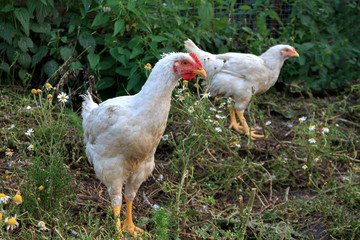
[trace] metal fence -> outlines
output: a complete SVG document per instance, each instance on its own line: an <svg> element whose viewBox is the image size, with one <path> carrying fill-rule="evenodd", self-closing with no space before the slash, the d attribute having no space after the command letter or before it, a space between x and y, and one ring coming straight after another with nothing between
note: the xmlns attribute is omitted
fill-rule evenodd
<svg viewBox="0 0 360 240"><path fill-rule="evenodd" d="M231 13L229 13L228 9L215 8L215 18L222 18L226 13L228 16L230 21L235 24L239 24L241 26L250 28L256 30L257 22L260 13L262 12L266 13L266 19L265 19L268 29L278 29L279 25L278 21L270 17L268 13L269 9L273 13L275 12L280 19L283 24L285 25L290 21L290 17L292 9L292 5L289 1L285 0L237 0Z"/></svg>

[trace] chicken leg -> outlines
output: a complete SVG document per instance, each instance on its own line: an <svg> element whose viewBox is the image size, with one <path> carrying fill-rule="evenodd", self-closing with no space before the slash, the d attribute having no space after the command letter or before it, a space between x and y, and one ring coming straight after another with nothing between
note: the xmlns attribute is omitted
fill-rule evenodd
<svg viewBox="0 0 360 240"><path fill-rule="evenodd" d="M252 141L253 140L256 138L263 138L264 136L265 135L260 135L255 133L255 130L250 131L249 127L243 114L244 113L241 113L237 110L235 110L238 117L239 117L242 128L240 132L241 132L251 137Z"/></svg>
<svg viewBox="0 0 360 240"><path fill-rule="evenodd" d="M230 115L230 122L231 120L229 128L230 129L232 128L239 132L242 132L243 128L237 121L236 118L235 111L237 110L234 110L233 106L231 106L229 107Z"/></svg>
<svg viewBox="0 0 360 240"><path fill-rule="evenodd" d="M113 210L114 214L114 218L116 221L116 227L119 232L121 232L121 224L120 217L121 205L119 206L112 205Z"/></svg>
<svg viewBox="0 0 360 240"><path fill-rule="evenodd" d="M130 233L135 236L139 233L145 232L143 230L135 226L132 219L132 205L133 201L129 201L125 194L126 208L126 212L127 210L126 217L126 218L124 222L124 229L125 231Z"/></svg>

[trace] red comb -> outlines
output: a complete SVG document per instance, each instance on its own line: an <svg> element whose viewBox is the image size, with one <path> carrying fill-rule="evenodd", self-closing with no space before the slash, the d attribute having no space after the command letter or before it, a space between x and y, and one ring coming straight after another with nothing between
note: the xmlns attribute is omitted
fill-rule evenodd
<svg viewBox="0 0 360 240"><path fill-rule="evenodd" d="M202 65L200 61L196 55L197 54L192 53L188 54L194 59L196 63L200 65L201 69L202 67Z"/></svg>

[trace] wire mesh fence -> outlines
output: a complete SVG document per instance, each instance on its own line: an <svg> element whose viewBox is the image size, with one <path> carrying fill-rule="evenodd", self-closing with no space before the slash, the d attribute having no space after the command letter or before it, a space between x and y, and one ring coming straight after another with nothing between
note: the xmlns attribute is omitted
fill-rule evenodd
<svg viewBox="0 0 360 240"><path fill-rule="evenodd" d="M292 9L292 3L288 1L284 0L237 0L229 12L229 8L214 7L214 14L215 18L222 18L226 15L231 23L238 25L242 27L248 27L252 29L256 29L258 21L262 20L266 21L267 29L279 29L280 21L285 25L290 21L290 17ZM263 17L266 19L261 19Z"/></svg>

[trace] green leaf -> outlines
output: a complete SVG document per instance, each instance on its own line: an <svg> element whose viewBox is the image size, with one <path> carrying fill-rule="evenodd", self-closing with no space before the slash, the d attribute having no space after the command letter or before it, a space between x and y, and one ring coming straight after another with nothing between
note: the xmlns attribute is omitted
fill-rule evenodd
<svg viewBox="0 0 360 240"><path fill-rule="evenodd" d="M23 27L26 35L29 36L30 22L30 16L27 10L28 9L22 8L16 8L14 12L15 17L16 17Z"/></svg>
<svg viewBox="0 0 360 240"><path fill-rule="evenodd" d="M100 57L99 55L91 53L89 53L87 57L88 61L89 61L90 67L91 69L95 69L99 63Z"/></svg>
<svg viewBox="0 0 360 240"><path fill-rule="evenodd" d="M6 72L8 72L10 68L9 69L9 64L5 62L1 62L3 63L0 63L0 69Z"/></svg>
<svg viewBox="0 0 360 240"><path fill-rule="evenodd" d="M73 51L73 49L68 47L61 47L60 50L60 54L61 58L65 61L72 55Z"/></svg>
<svg viewBox="0 0 360 240"><path fill-rule="evenodd" d="M21 37L23 38L20 38L18 42L18 46L22 52L27 52L28 49L27 44L25 37Z"/></svg>
<svg viewBox="0 0 360 240"><path fill-rule="evenodd" d="M93 0L82 0L82 1L84 8L84 14L86 15L87 14L89 9L90 9L92 1Z"/></svg>
<svg viewBox="0 0 360 240"><path fill-rule="evenodd" d="M42 3L38 2L36 6L36 18L39 24L40 22L40 24L44 23L45 18L51 14L56 15L58 14L57 10L55 9L50 5L46 5Z"/></svg>
<svg viewBox="0 0 360 240"><path fill-rule="evenodd" d="M151 36L151 40L154 42L163 42L168 40L168 38L160 36Z"/></svg>
<svg viewBox="0 0 360 240"><path fill-rule="evenodd" d="M0 23L0 37L4 39L8 44L12 44L12 37L14 33L15 30L13 26L9 23Z"/></svg>
<svg viewBox="0 0 360 240"><path fill-rule="evenodd" d="M43 71L48 75L46 76L50 77L55 73L59 66L57 62L55 60L52 60L48 61L43 67Z"/></svg>
<svg viewBox="0 0 360 240"><path fill-rule="evenodd" d="M270 9L269 8L268 13L269 17L278 21L279 24L283 25L283 23L278 15L274 10Z"/></svg>
<svg viewBox="0 0 360 240"><path fill-rule="evenodd" d="M74 62L73 61L70 65L70 69L78 69L82 68L82 64L78 61Z"/></svg>
<svg viewBox="0 0 360 240"><path fill-rule="evenodd" d="M199 18L200 18L202 24L207 25L210 23L213 18L213 11L212 4L210 2L206 1L202 1L202 2L198 9Z"/></svg>
<svg viewBox="0 0 360 240"><path fill-rule="evenodd" d="M109 20L109 16L104 14L104 12L100 11L95 17L93 21L91 26L94 27L107 23Z"/></svg>
<svg viewBox="0 0 360 240"><path fill-rule="evenodd" d="M120 47L114 47L116 48L111 48L110 51L111 56L117 61L121 63L125 66L126 66L126 55L125 57L124 52L122 48Z"/></svg>
<svg viewBox="0 0 360 240"><path fill-rule="evenodd" d="M117 67L119 68L115 68L117 69L115 70L117 74L118 74L125 77L129 77L130 75L130 70L127 68L121 67Z"/></svg>
<svg viewBox="0 0 360 240"><path fill-rule="evenodd" d="M7 4L6 6L5 4L5 8L4 6L0 11L3 12L11 12L15 9L14 8L11 4Z"/></svg>
<svg viewBox="0 0 360 240"><path fill-rule="evenodd" d="M314 43L308 42L306 43L304 43L300 45L301 50L303 51L307 51L314 47Z"/></svg>
<svg viewBox="0 0 360 240"><path fill-rule="evenodd" d="M128 82L126 89L128 91L132 90L140 80L140 78L141 78L139 74L136 73L134 74L133 75Z"/></svg>
<svg viewBox="0 0 360 240"><path fill-rule="evenodd" d="M104 78L99 80L96 84L96 88L97 90L101 90L106 89L113 86L115 84L115 80L111 77L106 77Z"/></svg>
<svg viewBox="0 0 360 240"><path fill-rule="evenodd" d="M116 36L120 31L122 36L125 30L125 23L123 19L121 19L117 20L114 24L114 31L113 36Z"/></svg>
<svg viewBox="0 0 360 240"><path fill-rule="evenodd" d="M248 5L242 5L237 8L241 9L246 10L251 10L251 7Z"/></svg>
<svg viewBox="0 0 360 240"><path fill-rule="evenodd" d="M88 50L89 53L94 53L95 48L96 44L95 39L89 33L85 32L84 32L80 34L79 39L79 43L83 48Z"/></svg>
<svg viewBox="0 0 360 240"><path fill-rule="evenodd" d="M106 57L101 59L100 63L99 64L100 70L107 70L111 68L115 63L114 59L112 58L114 57L108 56Z"/></svg>
<svg viewBox="0 0 360 240"><path fill-rule="evenodd" d="M33 67L38 63L47 55L48 51L48 47L46 46L41 46L36 53L36 54L33 55L32 60L32 67Z"/></svg>
<svg viewBox="0 0 360 240"><path fill-rule="evenodd" d="M24 68L28 68L30 66L31 62L31 57L28 53L24 52L22 53L21 53L18 59L19 64Z"/></svg>
<svg viewBox="0 0 360 240"><path fill-rule="evenodd" d="M21 80L25 80L26 76L28 72L26 69L21 68L18 73L18 75Z"/></svg>
<svg viewBox="0 0 360 240"><path fill-rule="evenodd" d="M139 55L143 53L145 51L141 48L134 48L131 54L130 55L130 59L132 59Z"/></svg>
<svg viewBox="0 0 360 240"><path fill-rule="evenodd" d="M142 41L142 40L141 36L138 36L133 38L128 42L128 46L131 50L132 49L138 46Z"/></svg>
<svg viewBox="0 0 360 240"><path fill-rule="evenodd" d="M45 33L50 32L51 28L50 24L48 23L44 23L40 24L33 22L30 23L30 28L33 32L38 33Z"/></svg>

